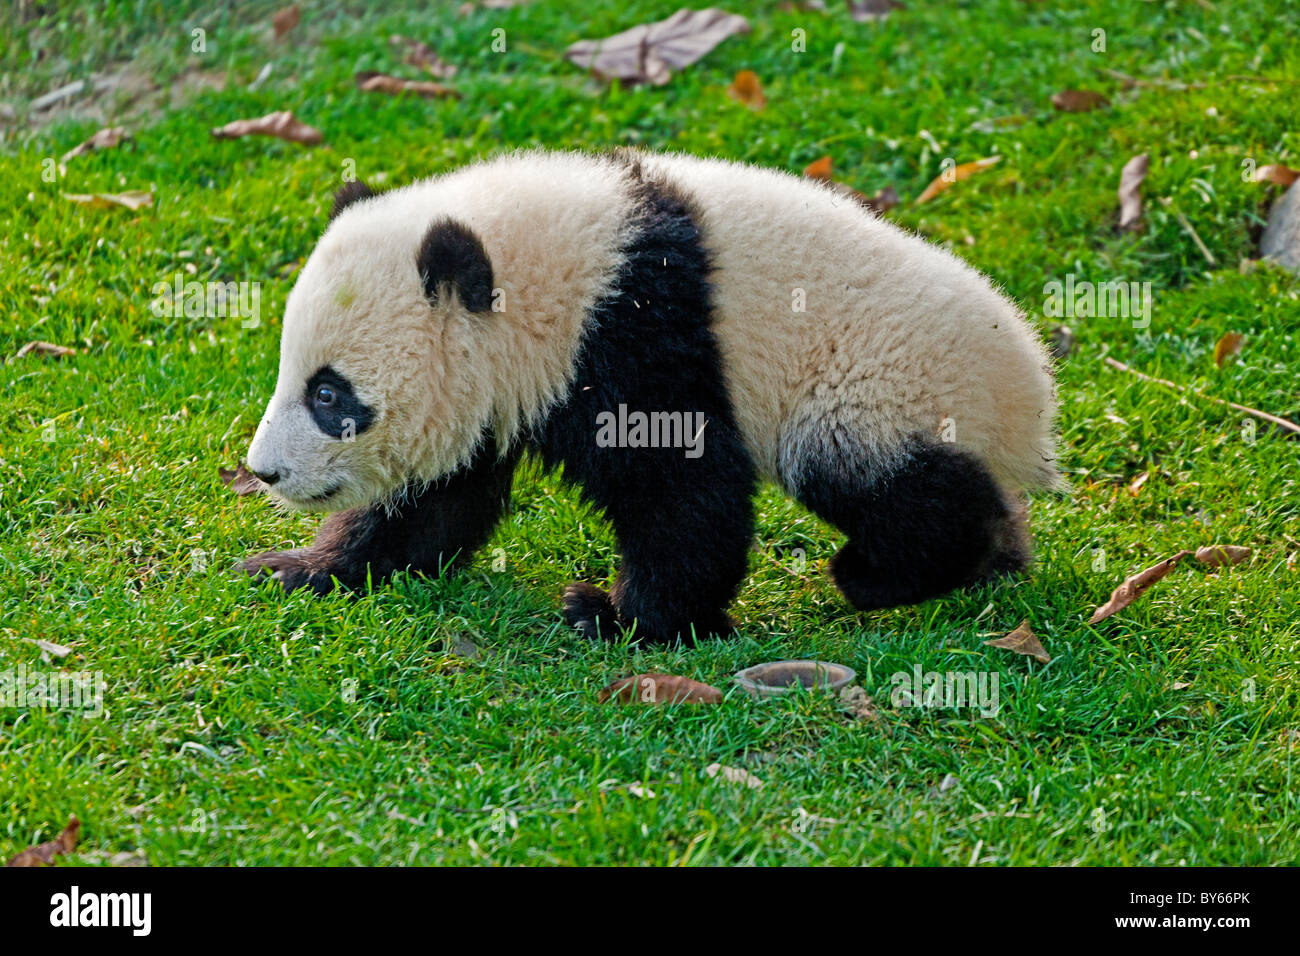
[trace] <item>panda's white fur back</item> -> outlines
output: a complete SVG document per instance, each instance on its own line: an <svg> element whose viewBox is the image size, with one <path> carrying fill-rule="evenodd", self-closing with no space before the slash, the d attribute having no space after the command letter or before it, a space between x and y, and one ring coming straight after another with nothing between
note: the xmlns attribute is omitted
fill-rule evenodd
<svg viewBox="0 0 1300 956"><path fill-rule="evenodd" d="M877 467L887 467L893 451L912 433L939 435L949 418L948 435L983 459L999 481L1014 489L1056 486L1053 422L1055 403L1049 358L1018 310L977 271L942 249L874 217L852 201L810 180L737 163L682 156L647 155L641 159L647 174L667 176L681 185L696 203L715 266L716 330L722 344L738 416L760 470L788 486L808 454L801 441L811 422L854 433ZM802 290L806 311L795 311L795 290Z"/></svg>

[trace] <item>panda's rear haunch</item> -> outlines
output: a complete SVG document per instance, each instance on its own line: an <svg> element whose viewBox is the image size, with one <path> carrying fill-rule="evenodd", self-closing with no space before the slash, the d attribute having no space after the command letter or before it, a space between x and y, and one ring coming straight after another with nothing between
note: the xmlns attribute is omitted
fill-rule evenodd
<svg viewBox="0 0 1300 956"><path fill-rule="evenodd" d="M251 574L270 572L287 588L363 587L404 569L437 574L485 544L508 503L514 467L526 451L563 475L610 519L622 560L611 592L576 583L564 594L564 618L587 634L661 641L727 633L734 627L726 612L745 575L755 526L752 499L760 478L769 479L849 537L830 564L838 588L861 611L913 603L1026 567L1030 556L1022 492L1061 483L1054 465L1054 385L1048 356L1019 311L974 269L818 183L763 169L697 158L621 152L604 156L532 152L512 155L381 194L351 182L336 197L331 223L303 269L286 307L278 384L248 454L248 465L286 506L332 512L310 548L255 556L242 565Z"/></svg>

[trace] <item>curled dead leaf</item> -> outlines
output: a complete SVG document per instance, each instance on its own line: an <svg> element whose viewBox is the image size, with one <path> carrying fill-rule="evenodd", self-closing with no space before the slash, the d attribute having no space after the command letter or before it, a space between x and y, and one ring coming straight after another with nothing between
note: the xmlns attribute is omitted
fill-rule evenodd
<svg viewBox="0 0 1300 956"><path fill-rule="evenodd" d="M272 15L272 24L275 38L279 39L296 27L300 21L300 9L296 4L282 9Z"/></svg>
<svg viewBox="0 0 1300 956"><path fill-rule="evenodd" d="M884 19L895 9L899 9L905 6L900 0L848 0L849 11L852 19L858 22L864 22Z"/></svg>
<svg viewBox="0 0 1300 956"><path fill-rule="evenodd" d="M34 354L57 359L71 356L76 354L76 349L42 341L33 341L22 346L14 356L15 360Z"/></svg>
<svg viewBox="0 0 1300 956"><path fill-rule="evenodd" d="M34 867L54 864L56 856L71 853L76 847L81 822L73 815L66 826L55 839L29 848L16 855L6 863L6 867Z"/></svg>
<svg viewBox="0 0 1300 956"><path fill-rule="evenodd" d="M1254 177L1255 182L1270 182L1285 187L1292 185L1300 176L1300 172L1281 164L1270 164L1257 168Z"/></svg>
<svg viewBox="0 0 1300 956"><path fill-rule="evenodd" d="M459 99L461 95L458 91L442 84L429 81L410 80L371 71L363 71L354 75L358 88L365 92L380 92L394 94L409 93L426 98L447 97Z"/></svg>
<svg viewBox="0 0 1300 956"><path fill-rule="evenodd" d="M1239 564L1249 558L1253 553L1253 549L1247 547L1228 545L1213 545L1198 548L1194 555L1196 559L1212 568L1217 568Z"/></svg>
<svg viewBox="0 0 1300 956"><path fill-rule="evenodd" d="M219 468L219 475L222 481L238 495L242 496L266 492L267 488L266 484L246 469L245 465L241 461L235 469Z"/></svg>
<svg viewBox="0 0 1300 956"><path fill-rule="evenodd" d="M119 193L72 194L66 193L62 194L65 199L79 204L88 205L94 208L108 208L123 207L134 211L151 206L153 202L153 192L135 190Z"/></svg>
<svg viewBox="0 0 1300 956"><path fill-rule="evenodd" d="M582 40L569 46L564 55L573 64L606 79L660 85L668 82L674 70L680 70L699 60L731 35L750 32L750 24L744 17L713 8L702 10L681 9L666 20L640 25L601 40Z"/></svg>
<svg viewBox="0 0 1300 956"><path fill-rule="evenodd" d="M820 180L830 180L832 177L832 168L833 162L831 156L827 155L815 160L806 166L803 172L804 177Z"/></svg>
<svg viewBox="0 0 1300 956"><path fill-rule="evenodd" d="M299 121L291 111L277 111L255 119L238 120L211 130L211 135L218 139L233 139L251 135L264 135L306 145L317 145L323 141L323 136L319 131Z"/></svg>
<svg viewBox="0 0 1300 956"><path fill-rule="evenodd" d="M726 95L756 111L763 109L766 105L766 98L762 90L760 81L756 73L751 70L744 70L737 73L731 85L727 87Z"/></svg>
<svg viewBox="0 0 1300 956"><path fill-rule="evenodd" d="M1167 575L1182 558L1193 553L1185 550L1128 578L1113 591L1109 600L1103 605L1096 608L1087 623L1094 624L1126 608L1143 595L1150 586Z"/></svg>
<svg viewBox="0 0 1300 956"><path fill-rule="evenodd" d="M985 645L1008 650L1021 655L1030 656L1041 663L1046 664L1051 662L1051 657L1042 646L1038 638L1031 632L1027 620L1021 623L1017 628L1002 637L984 641Z"/></svg>
<svg viewBox="0 0 1300 956"><path fill-rule="evenodd" d="M761 779L743 769L730 767L718 763L714 763L705 768L705 773L712 778L721 777L725 782L743 785L753 789L763 788L764 783Z"/></svg>
<svg viewBox="0 0 1300 956"><path fill-rule="evenodd" d="M1058 111L1067 112L1085 112L1094 110L1100 107L1109 105L1108 99L1103 95L1097 92L1088 90L1068 89L1051 95L1051 102Z"/></svg>
<svg viewBox="0 0 1300 956"><path fill-rule="evenodd" d="M126 132L125 127L112 127L99 130L86 140L62 156L60 162L66 162L71 159L98 150L114 148L124 141L130 139L130 134Z"/></svg>
<svg viewBox="0 0 1300 956"><path fill-rule="evenodd" d="M1221 337L1216 344L1214 351L1214 362L1217 367L1221 367L1227 359L1240 353L1244 342L1244 336L1237 332L1228 332Z"/></svg>
<svg viewBox="0 0 1300 956"><path fill-rule="evenodd" d="M612 700L619 703L642 703L649 704L672 703L719 703L722 699L722 691L715 687L681 676L653 673L643 673L616 680L598 692L597 699L602 703Z"/></svg>
<svg viewBox="0 0 1300 956"><path fill-rule="evenodd" d="M1132 230L1139 226L1142 213L1141 187L1149 168L1149 155L1141 154L1130 159L1122 169L1118 194L1120 209L1119 230Z"/></svg>
<svg viewBox="0 0 1300 956"><path fill-rule="evenodd" d="M926 202L954 184L993 166L1000 161L1001 156L993 156L966 163L949 167L933 180L916 200L917 204Z"/></svg>
<svg viewBox="0 0 1300 956"><path fill-rule="evenodd" d="M456 74L458 67L444 62L433 49L423 42L416 39L393 34L390 38L390 43L406 50L404 61L406 64L423 68L434 77L442 79L450 79Z"/></svg>

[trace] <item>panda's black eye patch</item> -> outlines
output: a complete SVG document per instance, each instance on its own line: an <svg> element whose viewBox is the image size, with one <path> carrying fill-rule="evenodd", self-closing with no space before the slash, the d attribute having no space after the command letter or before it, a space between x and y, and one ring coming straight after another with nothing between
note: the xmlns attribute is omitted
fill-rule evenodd
<svg viewBox="0 0 1300 956"><path fill-rule="evenodd" d="M323 433L337 439L361 434L373 423L375 416L373 410L357 397L349 380L329 366L322 366L307 382L305 392L305 402L317 425Z"/></svg>

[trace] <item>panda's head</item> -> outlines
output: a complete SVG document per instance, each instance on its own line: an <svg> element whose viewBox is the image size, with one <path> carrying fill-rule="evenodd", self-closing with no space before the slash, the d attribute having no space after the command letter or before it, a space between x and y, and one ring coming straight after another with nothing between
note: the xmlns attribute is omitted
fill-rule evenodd
<svg viewBox="0 0 1300 956"><path fill-rule="evenodd" d="M356 181L336 196L330 226L305 265L286 305L277 386L248 451L247 464L279 502L298 510L334 511L391 499L411 480L432 480L452 470L471 455L491 414L490 398L475 382L474 326L488 320L493 288L492 265L478 237L460 221L440 215L416 194L400 189L377 195Z"/></svg>

